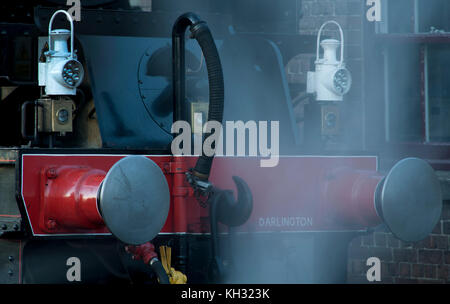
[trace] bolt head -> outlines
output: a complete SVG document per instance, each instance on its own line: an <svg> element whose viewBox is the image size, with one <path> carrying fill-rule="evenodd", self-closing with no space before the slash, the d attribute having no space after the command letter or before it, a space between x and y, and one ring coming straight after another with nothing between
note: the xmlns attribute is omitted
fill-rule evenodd
<svg viewBox="0 0 450 304"><path fill-rule="evenodd" d="M59 123L64 124L68 122L69 118L69 111L68 113L67 109L62 109L57 112L57 118L59 122Z"/></svg>
<svg viewBox="0 0 450 304"><path fill-rule="evenodd" d="M48 220L46 223L47 228L52 230L55 229L56 229L57 225L56 221L54 220Z"/></svg>
<svg viewBox="0 0 450 304"><path fill-rule="evenodd" d="M56 178L57 177L57 173L55 168L51 168L47 170L46 174L47 178L52 179Z"/></svg>

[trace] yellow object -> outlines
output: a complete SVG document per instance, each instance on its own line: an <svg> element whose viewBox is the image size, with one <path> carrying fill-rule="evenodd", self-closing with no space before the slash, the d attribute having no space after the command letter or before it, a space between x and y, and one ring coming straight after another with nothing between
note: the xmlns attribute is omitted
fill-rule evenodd
<svg viewBox="0 0 450 304"><path fill-rule="evenodd" d="M181 272L176 270L175 269L171 267L171 247L165 246L161 246L159 247L160 251L161 262L166 272L169 277L169 280L171 284L186 284L187 280L187 276Z"/></svg>

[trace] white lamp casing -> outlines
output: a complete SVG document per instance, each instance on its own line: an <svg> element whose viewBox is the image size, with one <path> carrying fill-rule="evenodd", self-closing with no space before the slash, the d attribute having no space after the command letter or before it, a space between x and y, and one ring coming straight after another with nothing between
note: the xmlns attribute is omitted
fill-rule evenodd
<svg viewBox="0 0 450 304"><path fill-rule="evenodd" d="M307 83L307 93L316 94L316 101L342 101L344 95L348 93L351 87L352 81L351 74L346 68L343 60L344 56L344 38L342 29L338 23L334 21L328 21L322 25L318 33L317 46L317 55L315 63L315 72L308 72ZM322 30L327 24L334 24L338 26L341 34L341 41L334 39L327 39L320 41ZM337 58L337 50L340 46L341 50L341 57L339 61ZM324 53L323 58L320 58L320 47L324 48Z"/></svg>
<svg viewBox="0 0 450 304"><path fill-rule="evenodd" d="M73 21L71 16L65 10L58 10L52 17L49 24L49 38L48 40L49 50L45 52L46 62L40 62L38 68L38 74L39 86L45 86L45 94L50 96L53 95L76 95L76 89L81 83L84 76L84 72L82 64L78 61L73 49L74 36L73 33ZM51 28L55 16L60 13L65 13L71 26L71 30L61 29L52 30ZM71 38L71 49L69 52L67 40Z"/></svg>

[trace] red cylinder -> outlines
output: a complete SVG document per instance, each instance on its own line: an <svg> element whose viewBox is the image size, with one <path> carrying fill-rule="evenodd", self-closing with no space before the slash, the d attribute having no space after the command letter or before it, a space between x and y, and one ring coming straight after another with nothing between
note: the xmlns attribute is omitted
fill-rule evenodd
<svg viewBox="0 0 450 304"><path fill-rule="evenodd" d="M97 194L102 181L105 177L105 171L84 167L62 166L62 167L48 169L46 175L47 179L43 196L44 208L44 228L48 231L53 231L64 228L85 229L94 229L103 227L104 223L97 205Z"/></svg>
<svg viewBox="0 0 450 304"><path fill-rule="evenodd" d="M368 227L377 225L383 221L379 216L376 209L376 195L377 187L384 177L375 171L361 171L345 168L341 168L332 171L326 177L324 185L324 210L330 220L337 220L342 223L347 225L364 226Z"/></svg>

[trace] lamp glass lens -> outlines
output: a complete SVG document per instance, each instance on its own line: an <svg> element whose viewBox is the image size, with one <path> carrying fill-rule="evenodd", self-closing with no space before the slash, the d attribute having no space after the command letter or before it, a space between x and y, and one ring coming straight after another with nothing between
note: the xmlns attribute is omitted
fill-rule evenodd
<svg viewBox="0 0 450 304"><path fill-rule="evenodd" d="M350 74L348 70L343 68L336 71L333 78L333 84L335 89L338 94L342 95L346 94L349 90L350 88L351 78Z"/></svg>
<svg viewBox="0 0 450 304"><path fill-rule="evenodd" d="M72 87L76 87L80 84L82 80L83 70L81 63L75 60L69 60L64 66L63 68L62 75L64 82L68 85Z"/></svg>

